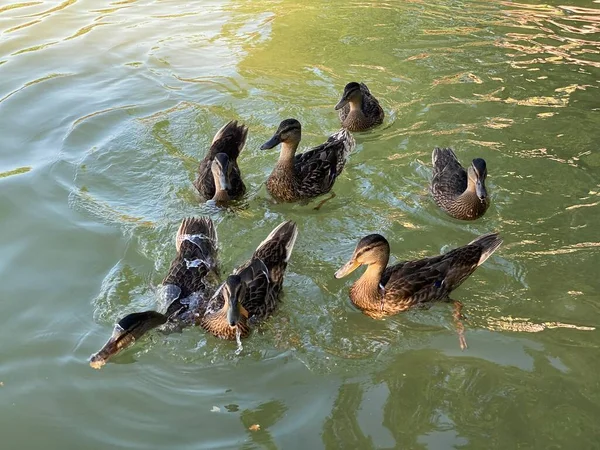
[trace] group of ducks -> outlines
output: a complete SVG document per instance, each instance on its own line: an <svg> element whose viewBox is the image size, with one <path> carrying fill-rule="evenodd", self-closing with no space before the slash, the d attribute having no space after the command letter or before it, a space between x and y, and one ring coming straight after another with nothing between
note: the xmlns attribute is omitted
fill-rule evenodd
<svg viewBox="0 0 600 450"><path fill-rule="evenodd" d="M147 311L129 314L117 323L110 338L102 348L90 357L90 366L101 368L110 357L132 344L150 330L158 327L165 332L180 330L183 326L198 325L216 337L232 340L247 337L253 327L271 315L278 307L284 276L298 233L296 223L287 220L278 226L260 243L250 259L235 269L217 289L209 280L219 276L217 231L210 217L184 218L176 235L176 255L159 289L159 311ZM349 293L351 301L368 316L378 319L435 301L449 301L455 303L455 320L460 318L461 303L450 300L449 295L503 243L496 232L478 237L468 244L441 255L413 261L404 261L388 266L390 251L389 242L379 234L368 235L359 241L349 261L334 274L336 278L344 277L363 264L368 268L352 286ZM335 108L339 113L342 129L328 138L326 142L303 153L296 154L301 138L301 124L295 119L288 119L281 122L276 132L260 149L269 149L281 144L280 157L266 183L269 194L278 202L306 201L330 192L336 179L342 171L356 144L351 132L364 131L381 124L385 113L365 84L352 82L346 85L341 99ZM490 206L485 185L487 171L485 161L477 157L465 171L452 149L435 147L432 155L433 173L431 192L436 203L453 218L473 221L482 216ZM222 204L243 196L246 190L237 161L247 139L248 128L232 120L217 132L205 157L200 163L194 186L204 198ZM458 325L460 348L467 348L460 323ZM314 209L320 209L325 200Z"/></svg>

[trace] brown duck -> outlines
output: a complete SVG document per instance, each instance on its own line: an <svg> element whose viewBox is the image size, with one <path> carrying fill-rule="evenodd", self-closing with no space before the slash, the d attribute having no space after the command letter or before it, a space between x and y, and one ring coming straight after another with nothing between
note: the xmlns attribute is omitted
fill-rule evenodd
<svg viewBox="0 0 600 450"><path fill-rule="evenodd" d="M402 261L388 267L390 251L389 242L379 234L368 235L359 241L350 260L334 274L336 278L342 278L362 265L367 265L367 269L359 279L352 285L349 295L352 302L368 316L379 319L405 311L412 307L423 305L436 301L450 301L449 294L471 275L477 267L487 260L502 243L497 233L490 233L479 237L466 245L452 250L444 254L412 261ZM456 310L455 320L460 317L461 302L454 302ZM459 328L461 348L465 348L466 344Z"/></svg>
<svg viewBox="0 0 600 450"><path fill-rule="evenodd" d="M205 280L208 274L217 272L217 235L212 219L205 217L199 218L187 218L182 221L176 236L176 245L177 255L171 263L169 270L160 287L159 302L159 309L165 312L147 311L130 314L121 319L115 326L111 337L101 349L90 357L90 366L99 369L113 356L136 341L149 331L159 326L174 328L193 324L197 314L204 314L211 291Z"/></svg>
<svg viewBox="0 0 600 450"><path fill-rule="evenodd" d="M296 154L301 138L301 123L295 119L287 119L282 121L272 138L259 148L264 149L270 149L281 144L281 150L279 159L267 181L266 186L268 191L275 200L282 202L290 202L310 199L326 193L331 190L336 179L342 171L347 161L349 155L355 147L355 140L348 131L343 129L329 137L326 142L303 153Z"/></svg>
<svg viewBox="0 0 600 450"><path fill-rule="evenodd" d="M364 131L381 124L383 122L385 114L377 99L371 94L367 86L363 83L351 82L346 85L341 99L335 107L339 112L339 116L342 126L352 132Z"/></svg>
<svg viewBox="0 0 600 450"><path fill-rule="evenodd" d="M452 217L464 220L474 220L484 215L490 203L485 184L487 173L486 162L480 158L474 159L466 171L459 162L452 148L435 148L432 153L433 175L431 186L432 196L439 207Z"/></svg>
<svg viewBox="0 0 600 450"><path fill-rule="evenodd" d="M244 195L246 188L242 180L240 169L236 161L246 142L248 132L248 128L234 120L224 125L216 134L204 159L200 162L197 179L194 181L194 185L201 195L207 200L211 199L217 202L225 202L232 199L237 199Z"/></svg>
<svg viewBox="0 0 600 450"><path fill-rule="evenodd" d="M210 300L200 324L206 331L220 338L232 340L239 336L243 338L248 336L252 327L270 316L276 309L279 304L279 299L285 271L297 237L297 225L291 221L287 221L277 226L258 247L249 261L234 271L221 286Z"/></svg>

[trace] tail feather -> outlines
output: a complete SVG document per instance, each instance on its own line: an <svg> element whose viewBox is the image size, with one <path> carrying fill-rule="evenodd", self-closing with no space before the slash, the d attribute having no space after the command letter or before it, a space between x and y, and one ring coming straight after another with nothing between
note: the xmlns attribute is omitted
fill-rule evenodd
<svg viewBox="0 0 600 450"><path fill-rule="evenodd" d="M435 147L432 153L432 164L434 168L442 169L451 161L458 161L455 152L450 148L443 148Z"/></svg>
<svg viewBox="0 0 600 450"><path fill-rule="evenodd" d="M284 243L286 253L285 262L288 262L292 252L298 233L298 231L296 223L292 221L285 221L279 225L268 235L266 239L261 242L254 253L256 255L268 244L272 241L276 240Z"/></svg>
<svg viewBox="0 0 600 450"><path fill-rule="evenodd" d="M483 235L471 241L468 245L476 245L482 248L482 253L478 262L478 266L482 264L496 251L503 242L503 239L500 238L498 233L494 232Z"/></svg>
<svg viewBox="0 0 600 450"><path fill-rule="evenodd" d="M192 240L195 238L207 238L215 243L218 241L217 231L212 220L208 217L191 217L183 219L181 223L176 236L176 248L179 253L181 244L184 240Z"/></svg>
<svg viewBox="0 0 600 450"><path fill-rule="evenodd" d="M213 156L221 152L226 153L231 159L237 159L246 142L249 128L242 124L238 124L237 120L232 120L219 129L212 140L211 147L211 153Z"/></svg>
<svg viewBox="0 0 600 450"><path fill-rule="evenodd" d="M342 144L342 152L336 152L337 159L336 172L339 175L348 159L349 155L353 152L356 146L355 140L351 133L347 129L343 128L337 132L331 135L328 139L328 143L333 144L338 143L338 142Z"/></svg>

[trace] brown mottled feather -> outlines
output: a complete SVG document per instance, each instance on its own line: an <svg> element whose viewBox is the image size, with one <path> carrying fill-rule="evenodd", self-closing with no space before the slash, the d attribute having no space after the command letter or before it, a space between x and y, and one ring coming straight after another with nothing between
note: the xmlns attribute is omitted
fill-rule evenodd
<svg viewBox="0 0 600 450"><path fill-rule="evenodd" d="M339 110L339 117L343 127L353 132L360 131L364 131L368 129L381 124L384 120L385 114L377 99L371 94L368 88L364 83L360 83L360 88L362 95L362 108L351 114L350 104L346 104L343 108Z"/></svg>
<svg viewBox="0 0 600 450"><path fill-rule="evenodd" d="M232 166L231 179L230 178L231 188L228 193L230 199L235 199L244 195L246 188L242 180L240 170L237 161L239 155L246 142L248 131L247 127L234 120L229 122L216 133L210 148L207 154L199 164L198 175L197 179L193 183L196 188L203 197L208 200L213 198L215 194L215 185L211 168L212 162L216 154L221 153L226 153Z"/></svg>
<svg viewBox="0 0 600 450"><path fill-rule="evenodd" d="M468 177L467 172L458 160L454 151L450 148L435 148L432 153L433 175L431 186L431 193L437 205L452 217L463 220L474 220L484 215L490 204L488 197L483 202L478 198L475 192L467 190L468 184Z"/></svg>
<svg viewBox="0 0 600 450"><path fill-rule="evenodd" d="M287 221L277 226L258 247L250 259L234 271L246 285L246 296L241 300L241 304L248 314L248 318L244 317L241 322L248 329L246 334L242 333L242 337L246 337L250 327L269 317L277 309L285 271L294 246L297 235L297 225L291 221ZM227 307L221 286L208 303L201 325L204 329L218 337L225 339L235 339L236 329L229 326L226 315Z"/></svg>
<svg viewBox="0 0 600 450"><path fill-rule="evenodd" d="M454 249L445 254L413 261L404 261L388 267L382 273L379 283L383 287L383 291L365 288L367 280L362 279L364 275L351 288L350 295L353 302L368 315L375 318L380 318L398 313L420 304L447 299L451 291L455 289L474 272L477 267L481 264L500 246L502 242L497 233L491 233L479 237L467 245Z"/></svg>

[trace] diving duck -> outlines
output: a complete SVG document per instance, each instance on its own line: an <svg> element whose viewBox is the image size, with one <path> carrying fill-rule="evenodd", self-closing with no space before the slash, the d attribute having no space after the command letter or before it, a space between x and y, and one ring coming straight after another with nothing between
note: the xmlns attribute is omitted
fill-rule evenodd
<svg viewBox="0 0 600 450"><path fill-rule="evenodd" d="M287 119L281 122L273 137L261 146L261 150L270 149L281 144L280 157L266 183L267 190L276 201L289 202L317 197L330 191L336 179L342 171L350 154L356 146L353 136L346 130L342 129L328 138L326 142L303 153L295 154L301 139L301 123L295 119Z"/></svg>
<svg viewBox="0 0 600 450"><path fill-rule="evenodd" d="M480 158L474 159L466 171L459 162L452 148L435 148L432 153L433 175L431 186L431 193L438 206L451 216L457 219L468 220L474 220L484 215L490 203L485 184L487 173L486 162Z"/></svg>
<svg viewBox="0 0 600 450"><path fill-rule="evenodd" d="M203 314L210 296L210 290L205 280L206 275L217 274L217 235L212 219L205 217L199 218L187 218L182 221L176 236L176 245L177 255L171 263L169 270L160 287L159 302L159 309L165 312L147 311L129 314L117 322L110 338L102 348L90 357L90 366L99 369L113 356L123 349L130 346L147 332L162 325L177 327L194 324L195 314Z"/></svg>
<svg viewBox="0 0 600 450"><path fill-rule="evenodd" d="M207 155L200 163L197 178L193 183L196 188L205 199L217 202L224 202L242 197L246 189L241 177L241 173L237 163L237 159L246 142L248 132L248 128L234 120L229 122L218 131L214 137Z"/></svg>
<svg viewBox="0 0 600 450"><path fill-rule="evenodd" d="M217 290L208 303L205 314L200 320L200 324L205 330L219 338L233 340L238 337L243 338L248 336L252 327L270 316L278 306L285 271L293 249L298 233L296 223L287 220L275 228L257 248L249 261L236 269Z"/></svg>
<svg viewBox="0 0 600 450"><path fill-rule="evenodd" d="M363 83L351 82L346 85L341 99L335 107L335 110L339 110L339 116L342 126L352 132L364 131L381 124L383 122L385 114L377 99L371 94L367 86Z"/></svg>
<svg viewBox="0 0 600 450"><path fill-rule="evenodd" d="M388 241L379 234L368 235L359 241L350 260L334 274L336 278L342 278L362 265L367 265L367 269L359 279L352 285L349 295L352 302L368 316L378 319L404 311L414 306L426 304L435 301L450 301L449 294L471 275L477 267L487 260L502 243L497 233L491 233L480 236L464 246L452 250L444 254L412 261L402 261L388 267L390 248ZM461 307L460 302L455 302L455 307Z"/></svg>

